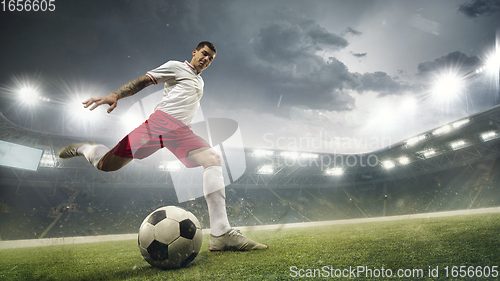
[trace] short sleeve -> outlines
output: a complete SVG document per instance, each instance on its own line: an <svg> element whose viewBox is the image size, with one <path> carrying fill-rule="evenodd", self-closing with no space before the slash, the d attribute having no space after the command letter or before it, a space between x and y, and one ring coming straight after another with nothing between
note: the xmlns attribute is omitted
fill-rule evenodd
<svg viewBox="0 0 500 281"><path fill-rule="evenodd" d="M155 85L160 83L164 83L173 80L175 80L176 69L175 62L171 61L168 62L158 67L157 68L147 72L146 75L149 76Z"/></svg>

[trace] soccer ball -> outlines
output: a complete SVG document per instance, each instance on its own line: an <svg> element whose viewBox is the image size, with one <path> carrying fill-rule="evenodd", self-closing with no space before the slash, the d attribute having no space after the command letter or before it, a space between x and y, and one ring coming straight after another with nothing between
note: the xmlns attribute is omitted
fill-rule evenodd
<svg viewBox="0 0 500 281"><path fill-rule="evenodd" d="M153 266L164 269L168 269L188 266L195 258L201 249L202 241L202 233L201 226L197 218L190 212L182 208L174 206L165 206L157 209L147 216L142 223L138 235L138 243L141 254L146 261Z"/></svg>

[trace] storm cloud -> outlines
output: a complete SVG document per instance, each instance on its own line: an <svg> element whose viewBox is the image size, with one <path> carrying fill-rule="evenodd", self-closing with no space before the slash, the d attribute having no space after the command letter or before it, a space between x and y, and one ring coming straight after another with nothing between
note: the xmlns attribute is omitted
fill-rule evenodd
<svg viewBox="0 0 500 281"><path fill-rule="evenodd" d="M461 5L460 5L458 10L464 14L468 17L473 18L481 16L489 16L500 12L500 2L493 0L473 0L469 2Z"/></svg>
<svg viewBox="0 0 500 281"><path fill-rule="evenodd" d="M468 56L460 51L455 51L431 61L423 62L418 65L418 74L421 76L425 76L432 73L442 71L452 70L463 75L480 67L482 62L478 56Z"/></svg>

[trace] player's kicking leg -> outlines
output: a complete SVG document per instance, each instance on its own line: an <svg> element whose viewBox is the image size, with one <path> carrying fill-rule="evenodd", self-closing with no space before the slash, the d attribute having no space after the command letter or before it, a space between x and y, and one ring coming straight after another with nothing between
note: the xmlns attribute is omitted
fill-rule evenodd
<svg viewBox="0 0 500 281"><path fill-rule="evenodd" d="M266 249L267 246L256 242L246 237L238 230L231 228L227 217L225 201L225 188L220 157L212 148L201 148L189 152L187 159L204 167L203 182L203 187L206 201L208 206L210 221L210 228L211 232L209 240L209 251L236 251L257 250Z"/></svg>
<svg viewBox="0 0 500 281"><path fill-rule="evenodd" d="M79 143L71 144L63 148L59 153L59 157L64 159L76 157L80 156L84 156L88 161L98 169L106 172L110 171L114 171L118 170L130 162L133 158L126 158L117 156L112 154L106 146L98 144L94 142L87 142L83 143Z"/></svg>

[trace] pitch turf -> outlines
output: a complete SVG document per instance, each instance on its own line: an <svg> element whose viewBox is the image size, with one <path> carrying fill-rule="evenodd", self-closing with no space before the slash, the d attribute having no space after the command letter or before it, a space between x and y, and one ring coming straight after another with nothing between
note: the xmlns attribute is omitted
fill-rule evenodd
<svg viewBox="0 0 500 281"><path fill-rule="evenodd" d="M360 280L368 279L386 280L385 276L392 272L392 279L398 279L398 273L407 274L406 280L447 280L451 279L492 280L496 270L499 277L500 255L500 213L395 221L323 226L317 227L254 231L246 235L269 246L268 250L245 252L226 252L212 253L208 251L208 236L205 235L201 252L189 268L166 271L150 267L140 255L136 240L0 250L0 280L276 280L292 279L300 276L330 279L336 275L355 277ZM429 270L438 277L429 276ZM468 278L459 278L464 274L468 274ZM485 273L491 277L485 278Z"/></svg>

